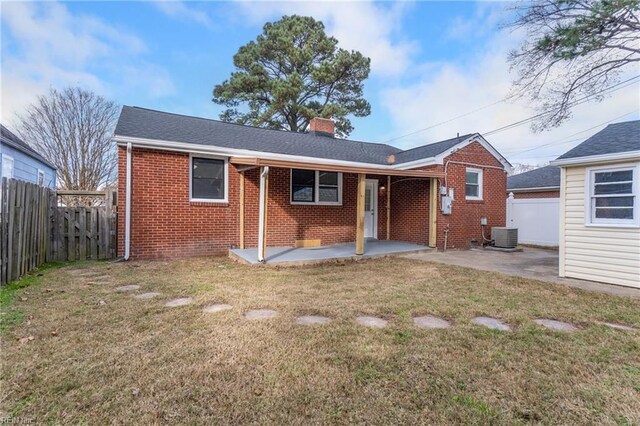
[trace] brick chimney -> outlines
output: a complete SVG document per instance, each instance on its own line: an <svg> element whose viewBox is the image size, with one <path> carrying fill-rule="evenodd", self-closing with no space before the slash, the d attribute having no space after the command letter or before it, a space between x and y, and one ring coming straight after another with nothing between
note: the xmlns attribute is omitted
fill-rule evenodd
<svg viewBox="0 0 640 426"><path fill-rule="evenodd" d="M309 127L310 133L320 136L335 137L335 124L332 119L316 117L310 120Z"/></svg>

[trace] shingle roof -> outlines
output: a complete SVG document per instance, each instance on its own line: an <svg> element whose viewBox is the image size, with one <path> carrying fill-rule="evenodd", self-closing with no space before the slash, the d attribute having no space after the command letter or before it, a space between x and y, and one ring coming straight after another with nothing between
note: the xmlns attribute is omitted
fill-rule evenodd
<svg viewBox="0 0 640 426"><path fill-rule="evenodd" d="M427 145L425 145L410 149L396 154L396 159L398 163L408 162L436 156L452 148L456 145L464 141L475 134L465 134L467 135L460 136L446 140Z"/></svg>
<svg viewBox="0 0 640 426"><path fill-rule="evenodd" d="M510 176L507 179L507 191L528 188L535 188L560 187L560 168L555 166L547 166L516 175Z"/></svg>
<svg viewBox="0 0 640 426"><path fill-rule="evenodd" d="M115 137L129 137L214 146L233 149L243 149L264 152L385 165L389 155L396 155L396 164L435 156L462 142L472 134L404 151L390 145L333 138L309 133L302 133L274 130L158 111L138 107L124 106L115 130Z"/></svg>
<svg viewBox="0 0 640 426"><path fill-rule="evenodd" d="M6 144L31 157L47 165L55 170L57 168L47 160L41 155L3 125L0 123L0 138L1 142Z"/></svg>
<svg viewBox="0 0 640 426"><path fill-rule="evenodd" d="M611 124L606 127L563 155L557 158L562 159L574 158L598 155L618 153L633 151L640 151L640 120Z"/></svg>

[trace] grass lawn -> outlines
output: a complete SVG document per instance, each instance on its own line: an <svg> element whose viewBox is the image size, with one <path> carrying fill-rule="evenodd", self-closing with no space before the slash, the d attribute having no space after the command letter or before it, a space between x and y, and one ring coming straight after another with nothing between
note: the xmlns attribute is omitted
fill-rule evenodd
<svg viewBox="0 0 640 426"><path fill-rule="evenodd" d="M398 423L417 424L488 423L640 424L640 300L614 297L480 271L405 259L387 259L293 269L256 268L235 264L221 257L167 262L83 263L48 269L27 279L32 286L2 290L2 362L0 414L54 423L154 423L381 424ZM543 329L532 322L536 317L570 321L581 329L568 335ZM412 316L436 315L454 322L449 329L427 330L414 327ZM471 324L470 319L478 315L496 316L515 328L511 333L491 330ZM357 315L377 315L391 321L386 329L368 329L353 322ZM281 314L275 319L248 322L241 316L247 309L272 308ZM334 319L327 325L303 326L293 324L296 315L319 314ZM193 296L195 304L176 308L162 307L168 299ZM233 310L206 315L201 308L212 303L229 303ZM619 331L596 324L600 320L636 326L635 331ZM113 289L126 284L140 284L140 290L120 294ZM133 293L160 292L161 296L148 300L133 299ZM106 277L81 276L77 269L93 271Z"/></svg>

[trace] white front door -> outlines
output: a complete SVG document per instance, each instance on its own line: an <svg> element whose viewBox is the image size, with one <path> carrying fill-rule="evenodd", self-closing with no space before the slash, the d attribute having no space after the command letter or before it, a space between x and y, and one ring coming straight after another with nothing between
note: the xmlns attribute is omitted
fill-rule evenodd
<svg viewBox="0 0 640 426"><path fill-rule="evenodd" d="M377 224L378 182L377 180L372 180L366 179L365 202L365 238L377 238Z"/></svg>

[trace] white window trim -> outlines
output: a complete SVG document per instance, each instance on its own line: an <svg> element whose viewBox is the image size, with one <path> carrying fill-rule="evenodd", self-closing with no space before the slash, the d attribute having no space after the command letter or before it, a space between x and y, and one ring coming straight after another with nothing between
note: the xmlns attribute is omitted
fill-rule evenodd
<svg viewBox="0 0 640 426"><path fill-rule="evenodd" d="M4 166L5 162L6 161L10 161L12 165L11 170L11 176L3 176L5 175L0 176L0 178L5 177L10 178L10 179L14 177L15 173L15 164L14 159L13 157L6 154L2 154L2 163ZM1 169L0 172L1 174Z"/></svg>
<svg viewBox="0 0 640 426"><path fill-rule="evenodd" d="M212 155L196 154L190 154L189 161L189 202L215 203L220 204L228 203L229 192L228 188L229 184L228 161L228 157L216 156ZM224 199L193 198L192 193L192 182L193 162L193 158L209 158L213 159L224 160Z"/></svg>
<svg viewBox="0 0 640 426"><path fill-rule="evenodd" d="M314 202L305 202L293 201L293 194L292 188L293 184L292 179L292 173L293 169L290 169L290 187L289 185L290 203L292 205L315 205L338 206L342 206L343 179L343 175L341 172L337 172L338 174L338 202L323 202L319 201L319 174L321 170L315 170L315 177L314 198Z"/></svg>
<svg viewBox="0 0 640 426"><path fill-rule="evenodd" d="M476 168L466 168L465 173L465 200L482 201L483 199L483 170ZM478 173L478 196L466 196L466 186L467 185L466 178L466 173L469 172Z"/></svg>
<svg viewBox="0 0 640 426"><path fill-rule="evenodd" d="M36 183L41 186L45 186L45 180L46 176L44 170L38 168L37 171L37 179ZM40 183L40 177L42 174L42 183Z"/></svg>
<svg viewBox="0 0 640 426"><path fill-rule="evenodd" d="M606 166L590 167L585 169L585 226L590 227L606 227L629 228L635 228L640 227L640 165L636 163L628 163L626 164L619 164ZM634 203L633 207L634 219L597 219L593 218L592 197L594 191L595 175L596 172L606 172L623 171L625 170L633 170L632 191L630 196L634 196Z"/></svg>

